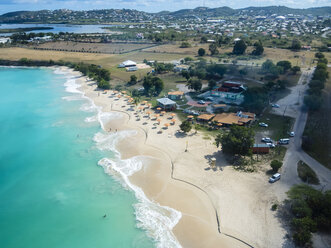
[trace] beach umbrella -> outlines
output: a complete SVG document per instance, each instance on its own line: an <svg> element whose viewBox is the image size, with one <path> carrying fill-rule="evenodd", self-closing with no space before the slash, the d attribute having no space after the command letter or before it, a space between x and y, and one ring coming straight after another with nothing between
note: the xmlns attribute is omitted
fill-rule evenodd
<svg viewBox="0 0 331 248"><path fill-rule="evenodd" d="M164 125L167 129L170 125L169 123L165 123Z"/></svg>
<svg viewBox="0 0 331 248"><path fill-rule="evenodd" d="M171 120L173 125L174 125L176 121L177 120L173 119Z"/></svg>
<svg viewBox="0 0 331 248"><path fill-rule="evenodd" d="M162 119L158 119L156 120L160 125L161 120Z"/></svg>
<svg viewBox="0 0 331 248"><path fill-rule="evenodd" d="M121 98L121 95L117 95L118 98Z"/></svg>
<svg viewBox="0 0 331 248"><path fill-rule="evenodd" d="M224 125L221 123L217 123L217 127L218 125L219 127Z"/></svg>
<svg viewBox="0 0 331 248"><path fill-rule="evenodd" d="M164 115L166 112L165 111L161 111L161 115Z"/></svg>
<svg viewBox="0 0 331 248"><path fill-rule="evenodd" d="M162 109L159 107L156 109L159 111Z"/></svg>
<svg viewBox="0 0 331 248"><path fill-rule="evenodd" d="M173 119L176 115L177 114L172 113L170 114Z"/></svg>
<svg viewBox="0 0 331 248"><path fill-rule="evenodd" d="M149 115L152 113L149 111L145 112Z"/></svg>
<svg viewBox="0 0 331 248"><path fill-rule="evenodd" d="M189 119L191 119L195 116L190 115L186 117Z"/></svg>
<svg viewBox="0 0 331 248"><path fill-rule="evenodd" d="M142 110L145 108L141 106L137 109Z"/></svg>
<svg viewBox="0 0 331 248"><path fill-rule="evenodd" d="M159 117L160 115L159 114L155 114L154 117Z"/></svg>

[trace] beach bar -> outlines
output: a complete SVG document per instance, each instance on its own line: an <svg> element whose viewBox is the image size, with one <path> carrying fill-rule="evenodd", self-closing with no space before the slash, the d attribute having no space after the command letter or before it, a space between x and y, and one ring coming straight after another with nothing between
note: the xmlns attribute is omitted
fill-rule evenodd
<svg viewBox="0 0 331 248"><path fill-rule="evenodd" d="M157 99L158 105L159 106L163 109L166 110L175 110L176 108L176 102L174 102L174 101L170 99L165 97L166 98L163 98Z"/></svg>

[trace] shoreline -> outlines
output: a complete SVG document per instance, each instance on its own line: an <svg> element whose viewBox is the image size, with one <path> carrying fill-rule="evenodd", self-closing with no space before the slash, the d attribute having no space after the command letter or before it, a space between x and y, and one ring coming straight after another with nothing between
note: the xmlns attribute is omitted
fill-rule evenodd
<svg viewBox="0 0 331 248"><path fill-rule="evenodd" d="M133 113L123 99L114 99L108 92L104 94L96 88L96 84L72 69L64 67L55 67L71 75L77 75L76 84L80 85L77 89L83 92L83 95L103 113L121 113L122 117L103 123L98 116L98 120L103 130L116 130L120 133L129 130L134 130L136 134L120 138L116 143L116 149L120 155L120 159L125 161L139 157L144 157L144 163L129 176L128 180L135 186L141 189L146 197L151 202L181 212L181 218L174 224L170 230L179 242L181 246L161 246L157 239L158 247L263 247L268 243L273 244L279 244L279 236L271 241L267 241L269 237L262 232L260 227L254 227L254 235L248 237L242 234L249 232L251 225L259 225L271 220L276 221L272 214L255 220L257 213L252 214L246 210L240 217L241 211L234 203L245 204L246 196L233 200L237 187L231 187L231 181L246 180L243 174L236 172L227 166L222 171L213 173L200 171L207 165L205 157L214 154L223 164L227 164L219 153L213 154L217 151L212 141L204 140L200 134L195 135L190 134L186 137L176 137L177 124L171 126L161 134L157 134L150 122L145 125L140 121L135 120ZM226 175L230 176L232 180L225 180L224 188L214 189L213 180L226 179ZM279 229L281 225L278 221L272 224L276 227L262 227L269 229L268 233L274 232L277 225L277 235L286 235ZM244 182L238 189L242 197L243 191L248 189ZM186 154L184 149L187 138L189 142L189 150ZM193 165L193 171L187 171L189 163ZM250 223L250 220L241 220L248 216L256 223ZM109 163L106 172L111 175ZM152 236L148 228L140 225ZM137 222L140 221L136 211ZM259 191L265 193L263 189ZM269 207L264 204L264 208Z"/></svg>

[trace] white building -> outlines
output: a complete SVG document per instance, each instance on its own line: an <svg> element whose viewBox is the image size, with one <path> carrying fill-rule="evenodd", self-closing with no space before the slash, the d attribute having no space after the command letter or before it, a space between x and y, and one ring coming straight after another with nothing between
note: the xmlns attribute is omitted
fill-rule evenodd
<svg viewBox="0 0 331 248"><path fill-rule="evenodd" d="M121 68L134 67L138 66L137 65L137 63L133 61L129 60L128 60L126 61L125 61L118 65L120 66L117 67Z"/></svg>

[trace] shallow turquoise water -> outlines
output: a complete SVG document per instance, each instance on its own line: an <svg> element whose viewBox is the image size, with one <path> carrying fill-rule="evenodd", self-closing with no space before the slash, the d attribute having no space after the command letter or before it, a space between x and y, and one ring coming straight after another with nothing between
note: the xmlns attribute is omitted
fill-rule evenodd
<svg viewBox="0 0 331 248"><path fill-rule="evenodd" d="M137 202L132 192L122 188L121 184L105 174L102 168L96 165L100 158L114 156L108 151L101 151L97 149L93 139L94 134L101 131L98 122L88 123L83 120L96 113L81 112L80 108L88 100L66 101L61 97L73 95L66 92L63 85L66 80L63 75L55 75L51 69L29 68L0 68L0 228L0 247L9 248L68 247L72 248L97 247L155 247L154 242L148 237L144 231L136 227L133 205ZM107 217L103 218L106 213Z"/></svg>

